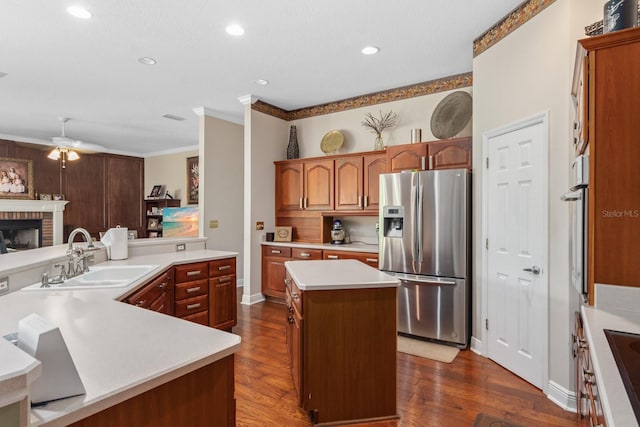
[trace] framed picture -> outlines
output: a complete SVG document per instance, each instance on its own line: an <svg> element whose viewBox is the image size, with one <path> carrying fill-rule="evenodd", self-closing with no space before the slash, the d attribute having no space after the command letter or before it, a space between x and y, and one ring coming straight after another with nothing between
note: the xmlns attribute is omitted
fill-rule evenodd
<svg viewBox="0 0 640 427"><path fill-rule="evenodd" d="M198 204L199 192L199 156L187 158L187 193L188 197L187 204Z"/></svg>
<svg viewBox="0 0 640 427"><path fill-rule="evenodd" d="M52 195L47 193L40 193L39 198L41 200L52 200Z"/></svg>
<svg viewBox="0 0 640 427"><path fill-rule="evenodd" d="M138 234L137 230L128 230L128 240L132 240L137 239L138 235Z"/></svg>
<svg viewBox="0 0 640 427"><path fill-rule="evenodd" d="M34 199L33 180L33 161L29 160L10 158L0 158L0 198L19 199Z"/></svg>
<svg viewBox="0 0 640 427"><path fill-rule="evenodd" d="M151 192L149 196L151 198L157 198L161 196L162 194L162 190L163 186L161 185L154 185Z"/></svg>
<svg viewBox="0 0 640 427"><path fill-rule="evenodd" d="M159 222L158 218L149 218L148 221L147 229L150 230L158 230Z"/></svg>
<svg viewBox="0 0 640 427"><path fill-rule="evenodd" d="M62 194L53 194L53 200L59 201L64 200L64 195Z"/></svg>
<svg viewBox="0 0 640 427"><path fill-rule="evenodd" d="M290 242L292 239L292 227L290 226L276 226L275 228L274 241L277 242Z"/></svg>

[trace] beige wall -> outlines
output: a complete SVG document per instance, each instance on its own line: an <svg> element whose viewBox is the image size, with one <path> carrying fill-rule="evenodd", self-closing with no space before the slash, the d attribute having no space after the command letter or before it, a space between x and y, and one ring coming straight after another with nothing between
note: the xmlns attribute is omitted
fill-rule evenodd
<svg viewBox="0 0 640 427"><path fill-rule="evenodd" d="M578 295L569 284L568 257L568 207L559 198L568 187L571 152L570 130L573 113L570 93L577 38L584 37L584 27L601 18L584 12L582 0L558 0L509 36L475 58L473 63L474 83L474 122L473 126L474 158L474 250L473 337L480 341L486 339L483 316L486 305L483 296L484 282L482 218L483 160L483 133L548 110L550 119L548 169L549 173L548 204L549 230L548 264L549 290L549 392L552 396L574 389L573 364L570 346L574 312L577 308ZM571 402L559 402L565 406ZM596 8L589 8L593 14Z"/></svg>
<svg viewBox="0 0 640 427"><path fill-rule="evenodd" d="M204 115L200 117L199 134L200 188L199 196L200 216L200 235L208 238L205 246L209 249L227 250L238 252L237 263L237 275L240 283L244 280L241 276L244 261L243 254L243 191L244 187L243 142L243 127L239 125L210 116ZM218 228L208 228L211 220L218 220Z"/></svg>
<svg viewBox="0 0 640 427"><path fill-rule="evenodd" d="M377 118L381 109L384 113L392 109L399 117L398 125L390 129L384 131L382 135L385 145L395 145L411 143L411 128L422 128L422 141L430 141L438 139L431 134L430 123L432 114L438 103L446 96L455 91L459 90L471 93L471 87L460 89L366 107L293 121L288 124L296 125L301 157L311 157L324 155L320 148L321 139L329 130L339 130L345 135L345 141L338 154L366 151L373 150L375 135L361 126L365 113L370 112ZM472 128L471 120L458 136L470 136ZM283 141L281 159L286 159L286 147L288 136L288 129Z"/></svg>
<svg viewBox="0 0 640 427"><path fill-rule="evenodd" d="M181 206L187 205L187 180L186 159L189 157L198 156L198 149L192 150L176 153L155 156L145 158L144 184L145 190L145 196L149 195L154 185L164 185L166 190L176 199L181 199Z"/></svg>
<svg viewBox="0 0 640 427"><path fill-rule="evenodd" d="M252 111L248 104L245 108L245 205L244 216L245 220L244 251L246 261L244 275L243 304L250 304L262 300L261 287L261 242L265 232L274 230L275 190L275 171L273 161L285 159L289 125L286 121L258 112ZM265 230L256 230L255 225L257 221L264 221Z"/></svg>

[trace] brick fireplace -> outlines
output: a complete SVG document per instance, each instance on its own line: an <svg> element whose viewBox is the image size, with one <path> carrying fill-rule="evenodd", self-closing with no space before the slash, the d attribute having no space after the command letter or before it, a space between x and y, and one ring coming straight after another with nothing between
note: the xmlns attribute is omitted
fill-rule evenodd
<svg viewBox="0 0 640 427"><path fill-rule="evenodd" d="M24 200L5 199L0 199L0 221L20 221L34 223L41 221L41 231L42 235L41 242L41 246L51 246L63 243L63 212L67 201Z"/></svg>

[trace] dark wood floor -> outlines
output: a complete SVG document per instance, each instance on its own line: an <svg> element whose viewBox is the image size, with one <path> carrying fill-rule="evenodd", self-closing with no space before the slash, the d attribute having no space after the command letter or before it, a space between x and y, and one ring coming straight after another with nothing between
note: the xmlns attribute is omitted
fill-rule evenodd
<svg viewBox="0 0 640 427"><path fill-rule="evenodd" d="M488 359L468 351L461 351L452 364L442 363L398 352L398 426L472 426L477 414L482 413L493 415L523 426L576 426L575 414L564 411L549 400L536 388ZM237 426L311 426L310 422L305 413L297 407L291 378L288 367L285 332L285 305L268 301L250 306L238 306L238 324L232 331L242 337L241 349L236 355L236 407Z"/></svg>

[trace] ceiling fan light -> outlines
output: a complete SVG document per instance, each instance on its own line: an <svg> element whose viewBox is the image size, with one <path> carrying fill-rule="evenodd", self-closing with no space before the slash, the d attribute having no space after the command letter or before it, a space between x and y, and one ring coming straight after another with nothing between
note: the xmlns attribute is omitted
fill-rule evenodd
<svg viewBox="0 0 640 427"><path fill-rule="evenodd" d="M70 161L78 160L80 157L77 152L73 150L69 150L67 158Z"/></svg>
<svg viewBox="0 0 640 427"><path fill-rule="evenodd" d="M58 160L60 157L60 150L56 147L49 153L47 157L50 159L54 160Z"/></svg>

